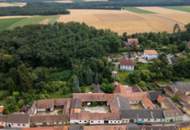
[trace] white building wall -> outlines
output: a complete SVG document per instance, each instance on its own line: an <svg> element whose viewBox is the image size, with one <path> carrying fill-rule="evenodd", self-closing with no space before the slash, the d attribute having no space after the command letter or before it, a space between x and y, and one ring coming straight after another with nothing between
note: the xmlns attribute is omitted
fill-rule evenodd
<svg viewBox="0 0 190 130"><path fill-rule="evenodd" d="M45 109L39 109L38 107L37 112L45 112L47 110Z"/></svg>
<svg viewBox="0 0 190 130"><path fill-rule="evenodd" d="M129 123L130 120L128 119L122 119L122 123L125 124Z"/></svg>
<svg viewBox="0 0 190 130"><path fill-rule="evenodd" d="M6 125L6 123L4 122L0 122L0 126L5 127Z"/></svg>
<svg viewBox="0 0 190 130"><path fill-rule="evenodd" d="M7 123L7 127L16 128L29 128L30 126L30 124L28 123Z"/></svg>
<svg viewBox="0 0 190 130"><path fill-rule="evenodd" d="M122 120L109 120L108 123L111 124L122 124Z"/></svg>
<svg viewBox="0 0 190 130"><path fill-rule="evenodd" d="M70 124L88 124L90 122L87 120L70 120Z"/></svg>
<svg viewBox="0 0 190 130"><path fill-rule="evenodd" d="M104 120L90 120L90 124L104 124Z"/></svg>
<svg viewBox="0 0 190 130"><path fill-rule="evenodd" d="M158 58L158 54L154 55L146 54L143 55L144 58L149 60L153 59L157 59Z"/></svg>
<svg viewBox="0 0 190 130"><path fill-rule="evenodd" d="M120 65L120 70L126 71L130 71L134 70L134 66L126 65Z"/></svg>

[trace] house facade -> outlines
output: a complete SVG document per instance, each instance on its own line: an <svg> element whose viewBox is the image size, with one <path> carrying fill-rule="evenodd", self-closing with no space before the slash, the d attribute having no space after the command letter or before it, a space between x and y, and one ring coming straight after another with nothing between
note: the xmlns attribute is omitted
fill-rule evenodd
<svg viewBox="0 0 190 130"><path fill-rule="evenodd" d="M159 56L157 51L155 50L144 50L143 58L148 60L157 59L158 57Z"/></svg>
<svg viewBox="0 0 190 130"><path fill-rule="evenodd" d="M15 113L8 115L6 118L6 127L11 128L26 128L30 127L30 118L28 114L20 113Z"/></svg>
<svg viewBox="0 0 190 130"><path fill-rule="evenodd" d="M0 116L0 128L4 128L6 125L6 123L5 116L1 115Z"/></svg>
<svg viewBox="0 0 190 130"><path fill-rule="evenodd" d="M120 60L119 69L122 71L133 71L135 66L134 61L128 58L123 58Z"/></svg>

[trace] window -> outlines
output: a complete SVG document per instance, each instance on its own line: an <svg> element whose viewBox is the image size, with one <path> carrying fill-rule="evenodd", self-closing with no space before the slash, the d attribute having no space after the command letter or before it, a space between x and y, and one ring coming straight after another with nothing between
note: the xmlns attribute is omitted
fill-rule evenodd
<svg viewBox="0 0 190 130"><path fill-rule="evenodd" d="M110 122L107 120L105 120L104 123L107 124Z"/></svg>

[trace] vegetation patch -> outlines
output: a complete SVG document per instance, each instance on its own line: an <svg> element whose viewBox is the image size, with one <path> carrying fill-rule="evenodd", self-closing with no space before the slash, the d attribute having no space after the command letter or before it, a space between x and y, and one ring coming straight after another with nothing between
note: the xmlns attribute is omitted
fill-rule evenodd
<svg viewBox="0 0 190 130"><path fill-rule="evenodd" d="M126 10L132 12L142 14L155 14L155 13L150 11L141 9L137 7L123 7L122 10Z"/></svg>
<svg viewBox="0 0 190 130"><path fill-rule="evenodd" d="M179 11L190 12L190 6L167 6L167 8L177 10Z"/></svg>
<svg viewBox="0 0 190 130"><path fill-rule="evenodd" d="M11 26L20 21L24 20L24 18L11 18L9 19L0 19L0 31L2 31L9 28Z"/></svg>
<svg viewBox="0 0 190 130"><path fill-rule="evenodd" d="M116 34L107 30L98 30L92 27L88 27L86 24L73 23L61 24L55 23L57 24L41 25L32 25L1 32L0 35L0 83L0 95L5 96L0 100L6 108L6 113L17 111L25 104L29 104L37 99L52 98L69 97L74 92L87 92L91 91L90 85L94 83L101 83L106 80L109 84L112 80L111 75L111 64L106 60L105 56L114 53L118 52L121 41L120 37ZM110 92L110 87L108 87L108 92Z"/></svg>
<svg viewBox="0 0 190 130"><path fill-rule="evenodd" d="M12 29L16 27L20 27L28 25L39 24L52 24L56 22L59 16L57 15L53 15L55 16L34 16L26 18L12 18L4 19L0 19L0 31L2 31L8 29Z"/></svg>

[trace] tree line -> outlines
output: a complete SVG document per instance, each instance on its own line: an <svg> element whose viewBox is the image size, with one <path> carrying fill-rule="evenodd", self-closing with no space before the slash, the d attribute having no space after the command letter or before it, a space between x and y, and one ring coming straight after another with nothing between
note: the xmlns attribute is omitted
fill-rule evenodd
<svg viewBox="0 0 190 130"><path fill-rule="evenodd" d="M27 3L27 5L23 7L0 7L0 16L7 16L24 15L48 15L65 14L69 14L69 12L66 7L58 4L54 4L48 3L50 4L41 2L39 3Z"/></svg>

